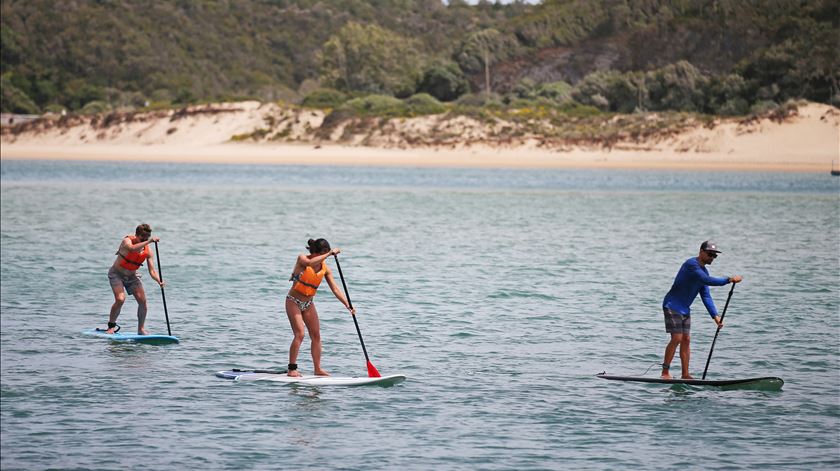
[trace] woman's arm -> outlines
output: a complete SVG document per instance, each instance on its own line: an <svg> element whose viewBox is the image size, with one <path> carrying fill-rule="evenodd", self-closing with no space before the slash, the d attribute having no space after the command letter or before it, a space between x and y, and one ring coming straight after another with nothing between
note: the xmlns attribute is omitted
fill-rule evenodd
<svg viewBox="0 0 840 471"><path fill-rule="evenodd" d="M351 307L343 292L339 289L335 281L331 271L328 267L325 276L325 278L331 290L336 298L350 311L352 315L356 314L355 308Z"/></svg>
<svg viewBox="0 0 840 471"><path fill-rule="evenodd" d="M335 248L324 254L314 256L310 258L303 254L299 255L297 262L300 266L305 267L310 266L314 267L321 264L325 260L332 255L341 253L341 250L339 248Z"/></svg>

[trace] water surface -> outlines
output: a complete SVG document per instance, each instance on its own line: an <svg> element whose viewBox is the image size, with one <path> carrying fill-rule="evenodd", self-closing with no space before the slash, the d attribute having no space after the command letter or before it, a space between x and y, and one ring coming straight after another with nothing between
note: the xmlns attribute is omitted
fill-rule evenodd
<svg viewBox="0 0 840 471"><path fill-rule="evenodd" d="M840 328L840 185L828 175L695 172L433 169L2 161L0 299L2 469L188 469L671 469L676 467L834 469L840 466ZM212 373L233 367L284 367L291 335L282 307L292 263L309 237L325 237L342 249L342 266L372 363L384 374L405 373L410 379L394 388L307 388L220 380ZM709 269L715 275L743 274L745 281L736 288L711 363L709 377L780 376L787 382L780 393L624 384L595 379L596 372L655 375L666 341L659 304L680 265L706 237L715 239L724 252ZM169 347L113 344L80 336L81 329L104 325L112 299L106 275L119 239L141 222L149 222L158 236L172 330L183 342ZM324 341L324 367L339 376L365 375L365 362L352 321L324 286L317 298ZM700 375L715 328L699 301L694 304L692 372ZM157 334L167 331L159 291L143 269L150 305L148 327ZM119 321L125 329L136 328L135 303L128 300ZM299 361L304 372L312 371L306 340ZM712 289L721 310L729 288Z"/></svg>

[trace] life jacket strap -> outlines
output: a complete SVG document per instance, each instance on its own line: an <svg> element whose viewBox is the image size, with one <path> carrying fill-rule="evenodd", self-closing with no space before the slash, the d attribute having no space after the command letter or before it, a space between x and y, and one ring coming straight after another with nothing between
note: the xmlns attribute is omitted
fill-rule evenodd
<svg viewBox="0 0 840 471"><path fill-rule="evenodd" d="M310 287L314 289L318 289L319 287L318 285L314 285L301 280L301 275L300 273L296 275L294 273L291 277L291 280L304 285Z"/></svg>
<svg viewBox="0 0 840 471"><path fill-rule="evenodd" d="M142 266L142 262L138 263L134 261L127 259L123 254L118 251L116 254L121 257L124 261L130 264L140 267Z"/></svg>

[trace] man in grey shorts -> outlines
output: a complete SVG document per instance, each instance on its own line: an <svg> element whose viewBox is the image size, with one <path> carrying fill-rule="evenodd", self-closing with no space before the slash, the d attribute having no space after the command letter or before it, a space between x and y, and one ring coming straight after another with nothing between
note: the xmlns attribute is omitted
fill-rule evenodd
<svg viewBox="0 0 840 471"><path fill-rule="evenodd" d="M136 229L134 236L130 235L124 236L116 253L117 257L108 272L108 277L115 299L110 311L107 333L110 334L114 333L117 327L116 322L126 298L126 293L134 296L138 303L137 315L138 319L138 334L148 335L148 331L144 328L147 310L146 294L137 269L146 261L151 277L163 288L164 283L160 278L154 267L154 254L148 245L159 241L159 237L151 237L152 228L147 224L140 224Z"/></svg>
<svg viewBox="0 0 840 471"><path fill-rule="evenodd" d="M691 325L690 306L699 293L708 312L718 326L724 327L710 294L709 286L722 286L731 282L736 284L742 280L741 276L736 276L721 278L710 276L705 266L712 263L720 252L715 242L705 241L701 244L698 256L689 259L684 262L676 276L672 286L662 302L666 332L671 335L671 339L666 348L662 368L661 378L670 380L670 364L679 345L683 379L693 379L689 372L690 350L690 329Z"/></svg>

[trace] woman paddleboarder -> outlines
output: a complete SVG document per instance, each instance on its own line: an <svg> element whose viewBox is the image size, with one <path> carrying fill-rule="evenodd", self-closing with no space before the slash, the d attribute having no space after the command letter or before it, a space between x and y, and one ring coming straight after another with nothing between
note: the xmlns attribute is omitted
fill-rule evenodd
<svg viewBox="0 0 840 471"><path fill-rule="evenodd" d="M285 307L294 336L291 344L289 353L288 376L297 377L302 375L298 372L297 358L304 335L304 327L309 333L311 344L311 351L314 367L314 375L329 376L327 372L321 368L321 356L322 346L318 314L314 301L314 297L321 282L325 278L331 290L337 299L355 316L355 311L351 306L336 284L331 271L326 264L326 259L341 252L339 248L331 249L327 240L322 238L315 240L309 238L308 245L309 254L299 254L290 279L294 283L286 296Z"/></svg>

